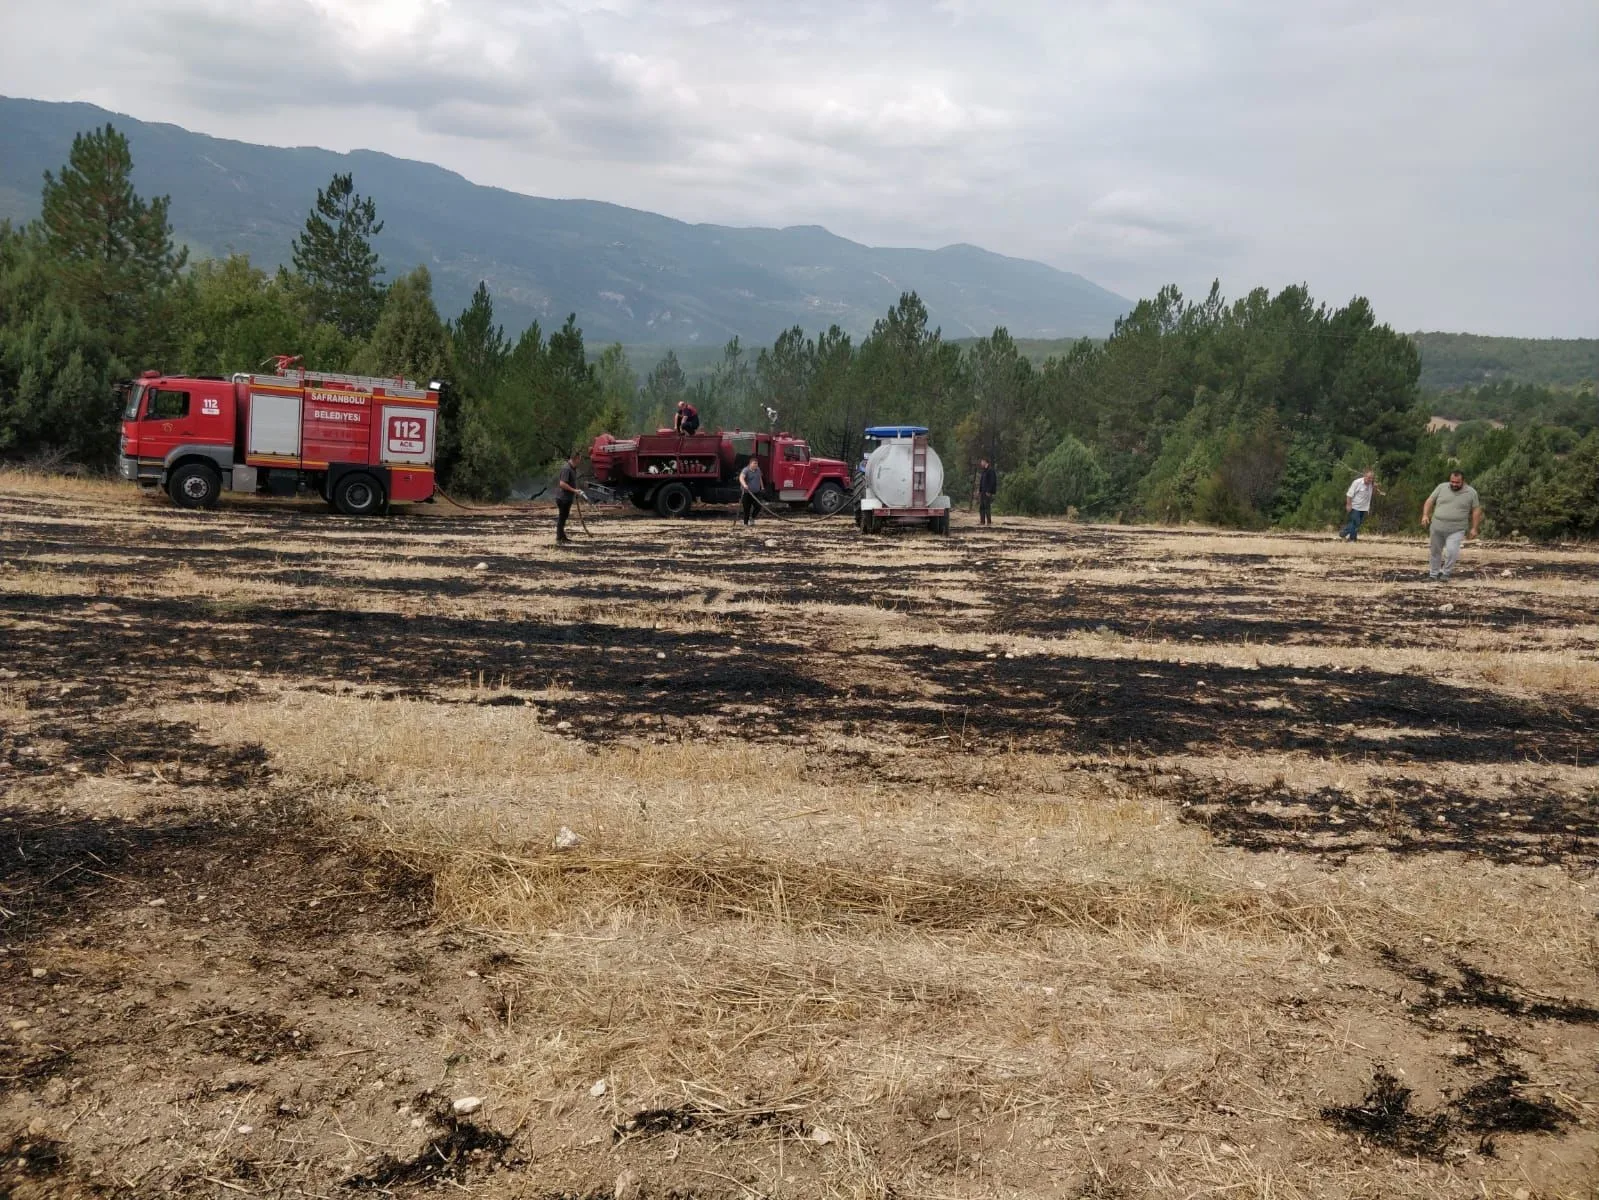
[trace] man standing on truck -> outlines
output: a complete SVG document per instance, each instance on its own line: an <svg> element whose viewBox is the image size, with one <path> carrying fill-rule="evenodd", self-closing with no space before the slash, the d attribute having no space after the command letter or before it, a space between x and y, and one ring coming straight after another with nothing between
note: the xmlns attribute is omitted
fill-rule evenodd
<svg viewBox="0 0 1599 1200"><path fill-rule="evenodd" d="M574 450L567 457L558 477L556 501L557 513L556 540L557 544L569 544L571 540L565 531L571 508L575 500L586 497L577 484L577 466L581 452Z"/></svg>
<svg viewBox="0 0 1599 1200"><path fill-rule="evenodd" d="M699 416L696 408L685 400L678 403L674 422L674 432L684 435L692 435L697 432L700 424Z"/></svg>
<svg viewBox="0 0 1599 1200"><path fill-rule="evenodd" d="M997 473L988 459L982 458L979 463L981 470L978 486L979 510L980 525L991 525L991 506L997 490Z"/></svg>
<svg viewBox="0 0 1599 1200"><path fill-rule="evenodd" d="M1477 491L1465 483L1463 472L1457 469L1451 472L1447 482L1439 484L1424 503L1420 524L1430 529L1429 560L1429 580L1447 582L1455 566L1464 541L1478 536L1483 514Z"/></svg>
<svg viewBox="0 0 1599 1200"><path fill-rule="evenodd" d="M763 482L759 464L755 458L751 457L739 474L740 492L740 520L747 526L753 524L757 512L760 506L759 494L763 486Z"/></svg>

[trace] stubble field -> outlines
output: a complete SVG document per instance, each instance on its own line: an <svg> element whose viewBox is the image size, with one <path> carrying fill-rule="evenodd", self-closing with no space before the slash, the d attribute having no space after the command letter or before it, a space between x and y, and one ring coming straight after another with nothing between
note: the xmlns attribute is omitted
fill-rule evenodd
<svg viewBox="0 0 1599 1200"><path fill-rule="evenodd" d="M571 552L553 547L550 510L419 511L358 523L305 506L240 503L194 515L105 486L0 474L0 1194L233 1197L425 1193L618 1200L658 1197L1595 1197L1599 1165L1599 553L1502 545L1470 548L1452 585L1427 584L1422 544L1004 521L988 531L959 514L952 537L860 538L846 520L769 520L747 532L723 512L672 522L607 513Z"/></svg>

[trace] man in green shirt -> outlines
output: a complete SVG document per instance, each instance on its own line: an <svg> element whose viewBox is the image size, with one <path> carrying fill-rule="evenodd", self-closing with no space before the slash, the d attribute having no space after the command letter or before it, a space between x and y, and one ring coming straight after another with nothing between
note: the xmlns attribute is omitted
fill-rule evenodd
<svg viewBox="0 0 1599 1200"><path fill-rule="evenodd" d="M1429 578L1435 581L1448 580L1455 566L1464 541L1478 536L1483 513L1477 491L1465 483L1463 472L1456 470L1451 472L1448 482L1438 485L1425 502L1420 523L1430 529Z"/></svg>

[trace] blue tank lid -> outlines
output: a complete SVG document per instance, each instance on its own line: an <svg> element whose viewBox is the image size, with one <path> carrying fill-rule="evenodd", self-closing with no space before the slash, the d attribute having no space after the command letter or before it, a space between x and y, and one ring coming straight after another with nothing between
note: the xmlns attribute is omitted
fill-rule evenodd
<svg viewBox="0 0 1599 1200"><path fill-rule="evenodd" d="M928 433L928 427L903 425L888 425L886 426L875 426L866 428L865 433L867 437L879 439L890 439L905 438Z"/></svg>

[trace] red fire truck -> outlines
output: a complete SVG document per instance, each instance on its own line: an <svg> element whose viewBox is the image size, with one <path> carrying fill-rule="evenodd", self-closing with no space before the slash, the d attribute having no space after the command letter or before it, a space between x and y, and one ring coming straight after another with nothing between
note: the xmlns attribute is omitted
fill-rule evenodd
<svg viewBox="0 0 1599 1200"><path fill-rule="evenodd" d="M759 463L767 498L831 516L847 503L851 482L849 468L842 461L811 457L806 441L785 433L724 432L685 434L664 430L623 440L601 433L590 447L591 470L597 482L630 499L636 507L672 517L685 515L696 501L714 504L737 503L740 493L738 473L752 457Z"/></svg>
<svg viewBox="0 0 1599 1200"><path fill-rule="evenodd" d="M318 493L342 513L359 516L383 512L390 502L424 501L433 495L439 384L424 389L402 379L307 371L290 358L280 358L276 374L237 374L232 377L176 377L150 371L126 384L118 473L142 486L165 489L175 503L186 508L215 508L222 491L292 496L307 488Z"/></svg>

